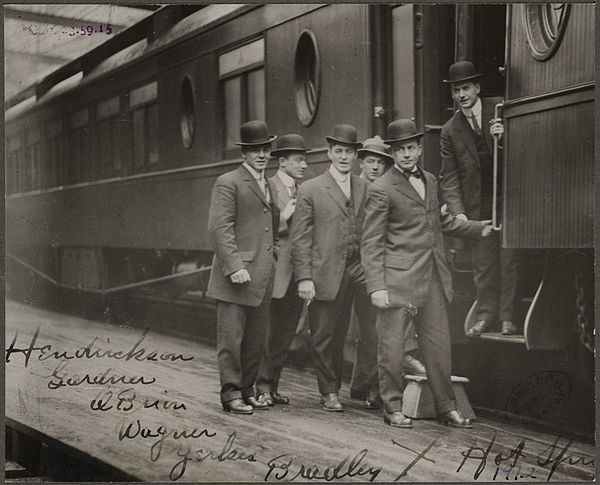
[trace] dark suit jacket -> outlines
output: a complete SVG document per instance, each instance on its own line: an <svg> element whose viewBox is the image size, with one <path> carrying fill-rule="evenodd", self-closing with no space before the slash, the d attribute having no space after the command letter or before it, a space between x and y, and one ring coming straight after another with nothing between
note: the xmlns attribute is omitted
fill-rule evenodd
<svg viewBox="0 0 600 485"><path fill-rule="evenodd" d="M208 230L211 243L214 252L213 265L207 291L208 296L216 299L248 306L258 306L263 299L275 262L274 254L277 238L278 212L274 203L268 203L257 182L245 167L241 167L218 177L212 190L208 222ZM251 281L243 284L235 284L230 281L229 275L243 268L247 269L250 275ZM269 187L272 195L276 191L269 180Z"/></svg>
<svg viewBox="0 0 600 485"><path fill-rule="evenodd" d="M293 273L293 268L291 256L291 249L290 228L293 217L287 221L283 217L281 213L291 199L286 187L277 174L270 178L274 190L272 193L274 201L279 211L279 224L278 228L279 244L279 248L274 285L272 295L273 298L283 298L287 292Z"/></svg>
<svg viewBox="0 0 600 485"><path fill-rule="evenodd" d="M452 279L446 261L442 232L464 237L478 237L484 225L478 221L461 221L448 214L441 218L436 177L424 170L426 182L426 198L422 199L404 175L393 167L369 186L365 210L365 218L361 249L362 261L366 274L367 291L371 293L377 290L387 289L392 308L409 304L417 307L423 305L430 291L432 273L435 264L444 288L447 300L452 300Z"/></svg>
<svg viewBox="0 0 600 485"><path fill-rule="evenodd" d="M473 139L472 132L468 121L460 109L459 109L447 123L443 126L441 134L441 157L440 190L441 200L446 203L451 214L465 213L469 219L480 220L481 190L481 168L476 145ZM487 98L482 100L482 120L481 127L491 154L493 147L493 139L489 132L489 121L493 118L494 106L499 102L501 98ZM501 166L502 154L499 152L499 169Z"/></svg>
<svg viewBox="0 0 600 485"><path fill-rule="evenodd" d="M295 280L312 279L315 285L317 300L333 301L337 294L345 268L348 245L348 234L351 232L347 199L328 169L322 174L301 184L297 196L297 203L292 225L292 256ZM367 183L356 175L351 176L351 188L354 200L354 210L359 233L364 219L364 202L366 194Z"/></svg>

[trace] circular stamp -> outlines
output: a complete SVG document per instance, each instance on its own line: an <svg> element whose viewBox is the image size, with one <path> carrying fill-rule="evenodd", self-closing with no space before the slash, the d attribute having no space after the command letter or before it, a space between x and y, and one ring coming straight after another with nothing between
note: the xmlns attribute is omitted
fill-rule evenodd
<svg viewBox="0 0 600 485"><path fill-rule="evenodd" d="M505 416L507 420L519 419L523 424L531 424L537 421L543 421L557 410L565 405L571 393L572 385L569 376L565 372L554 370L539 371L516 384L506 402L505 409Z"/></svg>

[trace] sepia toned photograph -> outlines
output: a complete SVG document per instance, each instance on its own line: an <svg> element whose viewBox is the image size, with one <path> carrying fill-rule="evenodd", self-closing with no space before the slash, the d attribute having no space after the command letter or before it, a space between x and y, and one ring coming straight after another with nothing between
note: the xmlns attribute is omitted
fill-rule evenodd
<svg viewBox="0 0 600 485"><path fill-rule="evenodd" d="M4 4L5 168L5 482L281 483L298 482L537 482L588 483L596 481L594 206L595 7L593 3L526 3L514 4L434 3L54 4Z"/></svg>

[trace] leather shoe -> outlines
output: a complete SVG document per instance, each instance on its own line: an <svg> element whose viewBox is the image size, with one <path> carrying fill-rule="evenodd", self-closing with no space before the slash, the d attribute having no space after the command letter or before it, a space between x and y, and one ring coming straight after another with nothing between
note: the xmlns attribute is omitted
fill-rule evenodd
<svg viewBox="0 0 600 485"><path fill-rule="evenodd" d="M403 369L405 375L426 375L426 370L422 362L416 358L410 355L405 355L403 362Z"/></svg>
<svg viewBox="0 0 600 485"><path fill-rule="evenodd" d="M274 404L289 404L289 397L281 394L278 392L273 392L272 395L272 400Z"/></svg>
<svg viewBox="0 0 600 485"><path fill-rule="evenodd" d="M364 407L367 409L379 409L380 405L380 401L379 397L376 392L369 392L364 402Z"/></svg>
<svg viewBox="0 0 600 485"><path fill-rule="evenodd" d="M394 427L405 428L413 428L412 419L405 416L399 411L389 413L384 410L383 414L384 422Z"/></svg>
<svg viewBox="0 0 600 485"><path fill-rule="evenodd" d="M472 428L472 424L470 419L464 418L458 410L454 410L438 416L438 420L441 424L448 425L460 428Z"/></svg>
<svg viewBox="0 0 600 485"><path fill-rule="evenodd" d="M484 333L488 332L491 325L488 321L484 320L481 320L477 322L468 330L467 335L472 336L479 336L483 333Z"/></svg>
<svg viewBox="0 0 600 485"><path fill-rule="evenodd" d="M222 403L223 410L229 412L237 414L253 414L253 407L249 405L245 404L243 400L238 398Z"/></svg>
<svg viewBox="0 0 600 485"><path fill-rule="evenodd" d="M518 334L518 331L516 327L511 320L503 320L501 326L502 330L501 331L502 335L511 335Z"/></svg>
<svg viewBox="0 0 600 485"><path fill-rule="evenodd" d="M271 392L266 391L268 392L261 393L257 398L258 402L265 403L269 406L274 406L274 401Z"/></svg>
<svg viewBox="0 0 600 485"><path fill-rule="evenodd" d="M343 407L339 400L337 393L327 393L321 395L320 403L321 403L323 409L327 411L338 412L343 411Z"/></svg>
<svg viewBox="0 0 600 485"><path fill-rule="evenodd" d="M269 406L267 402L262 402L258 400L255 396L250 396L244 399L245 403L253 407L254 409L259 410L267 410Z"/></svg>

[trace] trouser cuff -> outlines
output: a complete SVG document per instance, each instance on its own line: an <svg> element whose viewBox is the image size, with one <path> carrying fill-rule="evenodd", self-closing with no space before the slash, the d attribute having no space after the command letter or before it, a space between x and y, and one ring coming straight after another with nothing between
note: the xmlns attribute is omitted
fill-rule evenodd
<svg viewBox="0 0 600 485"><path fill-rule="evenodd" d="M221 402L224 403L231 401L235 399L241 399L242 395L241 391L237 390L235 391L229 391L221 394L220 399L221 397Z"/></svg>
<svg viewBox="0 0 600 485"><path fill-rule="evenodd" d="M267 384L263 384L261 385L257 385L256 388L256 394L259 395L260 395L267 392L273 392L273 389L271 385Z"/></svg>
<svg viewBox="0 0 600 485"><path fill-rule="evenodd" d="M448 401L443 401L436 403L435 404L436 414L440 415L457 409L456 400L446 400Z"/></svg>
<svg viewBox="0 0 600 485"><path fill-rule="evenodd" d="M248 387L250 388L242 389L241 393L243 398L247 398L250 397L255 396L255 388L253 387Z"/></svg>

